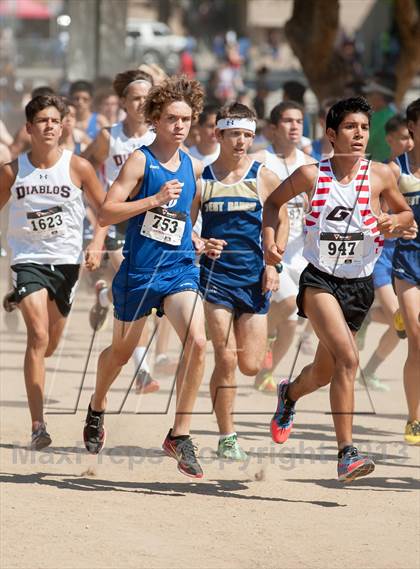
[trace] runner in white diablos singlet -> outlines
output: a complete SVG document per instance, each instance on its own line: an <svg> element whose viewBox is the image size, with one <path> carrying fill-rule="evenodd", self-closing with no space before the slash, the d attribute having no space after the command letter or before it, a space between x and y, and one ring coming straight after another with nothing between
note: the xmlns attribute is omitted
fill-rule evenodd
<svg viewBox="0 0 420 569"><path fill-rule="evenodd" d="M43 414L43 404L45 377L45 358L53 354L59 342L72 304L82 257L82 229L84 214L83 191L94 210L99 208L105 196L93 169L87 161L60 147L59 140L62 133L62 122L67 110L62 100L55 96L38 96L31 100L26 107L27 129L31 137L31 151L0 169L0 209L11 199L9 219L8 239L11 250L11 266L15 290L8 295L8 302L17 304L23 315L27 332L27 344L24 369L25 381L32 422L31 449L39 450L51 444L51 438L46 429ZM94 256L88 251L86 262L88 268L95 269L99 264L99 256ZM95 242L96 236L91 245L93 250L103 245L101 241Z"/></svg>
<svg viewBox="0 0 420 569"><path fill-rule="evenodd" d="M275 264L282 260L272 237L278 224L278 208L301 192L306 192L311 206L305 215L305 242L303 255L309 263L301 276L297 303L300 315L309 318L319 339L319 344L313 363L305 367L292 383L285 379L279 384L277 409L271 422L271 435L275 443L285 443L292 428L296 400L330 383L330 400L338 447L338 480L345 482L370 473L375 466L371 458L359 454L352 441L352 420L354 412L354 382L358 366L358 353L354 338L374 299L372 276L374 264L381 252L383 239L381 233L391 235L392 231L411 226L413 215L399 192L392 172L387 165L367 161L364 156L369 136L371 109L364 98L350 98L336 103L328 112L326 124L327 134L334 148L334 157L317 165L302 166L269 197L264 208L264 242L267 262ZM390 215L380 212L380 198L385 199L394 214Z"/></svg>

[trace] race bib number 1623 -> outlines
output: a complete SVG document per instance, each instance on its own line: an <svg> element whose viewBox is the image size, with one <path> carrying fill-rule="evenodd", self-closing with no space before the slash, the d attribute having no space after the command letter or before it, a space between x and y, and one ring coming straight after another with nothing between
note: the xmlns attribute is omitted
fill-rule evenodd
<svg viewBox="0 0 420 569"><path fill-rule="evenodd" d="M32 237L38 239L47 239L62 235L65 231L65 221L62 207L58 206L47 209L29 212L26 214Z"/></svg>

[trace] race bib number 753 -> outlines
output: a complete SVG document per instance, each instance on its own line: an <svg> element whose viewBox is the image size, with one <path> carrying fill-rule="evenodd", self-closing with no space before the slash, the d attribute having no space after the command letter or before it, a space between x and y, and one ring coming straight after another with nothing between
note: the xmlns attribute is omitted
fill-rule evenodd
<svg viewBox="0 0 420 569"><path fill-rule="evenodd" d="M162 207L158 207L148 211L147 211L142 225L140 230L140 234L154 240L176 246L180 245L185 228L186 218L187 217L185 213L177 212L171 212Z"/></svg>
<svg viewBox="0 0 420 569"><path fill-rule="evenodd" d="M329 266L333 267L337 264L347 264L362 265L363 257L364 238L363 233L346 233L342 234L334 233L327 233L323 232L320 236L320 257L323 262Z"/></svg>

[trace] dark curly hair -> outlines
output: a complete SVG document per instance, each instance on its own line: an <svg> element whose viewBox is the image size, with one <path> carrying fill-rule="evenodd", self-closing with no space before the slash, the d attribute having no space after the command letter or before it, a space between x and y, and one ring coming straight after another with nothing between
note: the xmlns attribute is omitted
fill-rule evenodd
<svg viewBox="0 0 420 569"><path fill-rule="evenodd" d="M372 112L371 106L364 97L349 97L351 98L344 99L337 102L329 109L326 119L326 129L330 128L337 132L340 125L348 114L355 113L362 113L366 115L370 123Z"/></svg>
<svg viewBox="0 0 420 569"><path fill-rule="evenodd" d="M192 111L192 123L195 123L203 109L204 93L203 88L197 80L191 80L184 76L176 76L167 79L159 85L153 87L148 94L144 106L144 113L146 120L150 123L159 119L165 106L173 102L182 101L188 104Z"/></svg>

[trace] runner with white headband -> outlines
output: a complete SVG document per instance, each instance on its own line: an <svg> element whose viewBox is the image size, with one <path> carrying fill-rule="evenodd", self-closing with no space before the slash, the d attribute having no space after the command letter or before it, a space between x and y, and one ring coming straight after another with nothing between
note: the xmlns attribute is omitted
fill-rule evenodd
<svg viewBox="0 0 420 569"><path fill-rule="evenodd" d="M219 130L237 129L241 129L248 130L255 134L256 128L256 120L251 120L247 118L223 118L217 120L216 125Z"/></svg>
<svg viewBox="0 0 420 569"><path fill-rule="evenodd" d="M246 460L247 455L238 442L233 421L233 411L236 388L235 374L237 366L244 375L254 376L262 366L267 344L267 317L270 295L278 286L278 276L275 267L265 267L261 245L262 206L265 200L280 183L279 178L257 161L251 159L247 153L253 142L256 123L254 112L241 103L234 103L223 107L218 113L216 133L220 146L220 154L217 160L204 169L201 208L203 223L201 237L206 240L206 255L201 258L200 284L205 301L206 319L215 354L215 366L210 383L211 396L218 424L220 435L217 453L220 458L235 460ZM277 246L281 248L287 239L287 207L282 210L286 230L282 241L278 238Z"/></svg>

